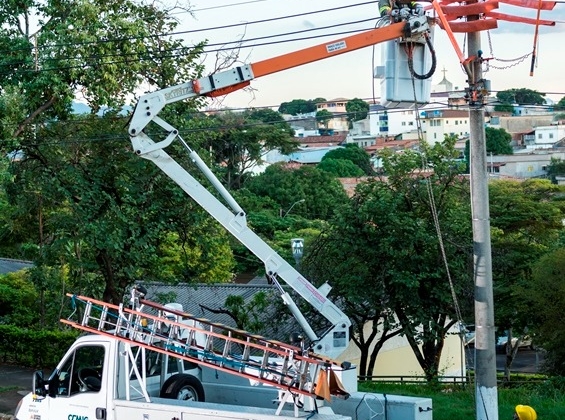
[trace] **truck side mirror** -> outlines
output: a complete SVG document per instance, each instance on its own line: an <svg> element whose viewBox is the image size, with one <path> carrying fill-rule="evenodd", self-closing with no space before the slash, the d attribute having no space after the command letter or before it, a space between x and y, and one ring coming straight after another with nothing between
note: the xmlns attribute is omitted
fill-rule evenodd
<svg viewBox="0 0 565 420"><path fill-rule="evenodd" d="M32 393L37 396L40 397L45 397L47 393L45 387L46 383L44 379L43 372L44 371L39 370L34 372L32 380Z"/></svg>

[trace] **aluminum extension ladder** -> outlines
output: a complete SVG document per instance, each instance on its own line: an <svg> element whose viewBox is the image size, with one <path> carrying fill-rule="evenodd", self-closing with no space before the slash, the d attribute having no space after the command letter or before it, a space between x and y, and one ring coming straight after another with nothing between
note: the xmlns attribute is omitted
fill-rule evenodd
<svg viewBox="0 0 565 420"><path fill-rule="evenodd" d="M87 332L113 337L131 345L135 345L242 377L277 387L282 390L283 400L290 402L292 394L329 399L331 395L343 397L349 396L332 370L339 366L337 362L312 353L304 355L301 348L281 342L269 339L205 319L194 316L154 302L142 299L136 300L135 310L121 305L114 305L87 297L67 294L72 300L73 305L81 304L83 312L78 321L61 319L62 323Z"/></svg>

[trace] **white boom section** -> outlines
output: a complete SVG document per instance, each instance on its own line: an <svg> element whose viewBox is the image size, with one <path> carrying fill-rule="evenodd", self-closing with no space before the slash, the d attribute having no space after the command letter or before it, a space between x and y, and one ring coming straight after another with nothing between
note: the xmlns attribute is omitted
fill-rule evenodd
<svg viewBox="0 0 565 420"><path fill-rule="evenodd" d="M314 332L289 295L280 289L283 294L283 299L311 341L313 350L317 353L336 359L345 349L349 341L350 320L337 306L326 297L328 287L324 285L321 292L280 256L262 239L247 226L246 215L227 191L200 158L178 135L176 130L157 116L153 120L167 130L169 134L167 139L159 143L153 142L145 133L136 131L137 135L130 137L134 150L140 156L153 162L201 206L265 264L266 273L271 278L280 277L331 323L331 328L320 337ZM203 186L167 153L162 148L170 144L175 138L179 138L188 151L191 159L204 173L209 178L216 188L230 204L234 211L230 210Z"/></svg>

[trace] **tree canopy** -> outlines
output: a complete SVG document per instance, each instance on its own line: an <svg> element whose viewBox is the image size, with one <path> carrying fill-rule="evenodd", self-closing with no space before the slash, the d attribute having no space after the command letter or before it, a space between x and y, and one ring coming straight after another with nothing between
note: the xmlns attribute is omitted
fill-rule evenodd
<svg viewBox="0 0 565 420"><path fill-rule="evenodd" d="M201 148L211 151L214 163L218 172L223 171L225 183L228 189L235 188L242 188L244 177L248 175L251 168L262 164L264 154L271 150L278 149L282 154L287 154L295 150L298 144L289 125L285 122L280 113L267 109L251 109L242 113L224 112L216 114L212 117L204 116L204 121L198 124L199 127L203 125L208 127L204 136L199 143Z"/></svg>
<svg viewBox="0 0 565 420"><path fill-rule="evenodd" d="M351 161L346 159L337 159L327 158L329 159L322 160L317 166L318 169L323 170L332 174L338 177L360 177L366 174L361 168Z"/></svg>
<svg viewBox="0 0 565 420"><path fill-rule="evenodd" d="M349 161L362 170L365 175L370 175L374 173L369 154L355 144L346 144L345 146L331 150L325 154L320 163L322 165L327 165L326 160L340 160Z"/></svg>
<svg viewBox="0 0 565 420"><path fill-rule="evenodd" d="M322 109L316 113L316 119L319 124L326 128L329 122L334 116L331 112L326 109Z"/></svg>
<svg viewBox="0 0 565 420"><path fill-rule="evenodd" d="M497 97L502 104L507 104L511 105L515 104L522 105L541 105L545 104L545 93L541 93L527 88L515 88L511 89L497 92Z"/></svg>
<svg viewBox="0 0 565 420"><path fill-rule="evenodd" d="M358 98L354 98L346 103L347 118L350 124L355 121L363 120L363 119L367 118L368 113L370 108L368 103L363 100Z"/></svg>
<svg viewBox="0 0 565 420"><path fill-rule="evenodd" d="M352 200L346 205L340 207L330 226L316 242L304 263L307 273L320 284L327 280L333 286L332 293L335 301L342 301L346 312L354 322L354 339L362 353L360 375L371 375L378 352L386 340L398 334L404 334L428 379L436 377L445 333L457 318L435 225L433 212L439 215L444 248L456 290L468 298L473 287L470 281L470 221L466 183L459 175L459 168L451 163L456 154L453 142L422 149L422 154L410 151L400 154L385 152L382 156L388 179L384 180L373 179L359 185ZM363 328L367 321L373 322L372 332L365 336ZM421 168L425 159L434 169L433 173ZM434 198L433 205L429 193L431 188Z"/></svg>
<svg viewBox="0 0 565 420"><path fill-rule="evenodd" d="M0 23L3 29L0 35L0 47L10 54L3 54L0 60L3 70L0 76L0 87L3 97L0 117L2 138L13 139L20 136L34 124L51 119L65 120L71 112L70 104L77 93L96 113L102 106L119 107L124 104L128 96L143 83L153 88L168 86L198 76L202 68L194 61L201 53L202 45L187 47L180 40L163 34L173 32L178 23L169 9L160 9L156 3L140 3L135 1L101 0L78 2L67 0L32 0L25 2L3 2L0 8ZM29 22L38 22L36 27Z"/></svg>
<svg viewBox="0 0 565 420"><path fill-rule="evenodd" d="M316 104L320 102L324 102L327 101L323 98L317 98L312 100L296 99L289 102L284 102L279 106L278 111L282 114L287 114L294 115L310 113L316 112L317 107Z"/></svg>
<svg viewBox="0 0 565 420"><path fill-rule="evenodd" d="M127 137L123 130L124 120L113 114L108 114L103 118L92 116L39 129L36 137L43 140L32 148L27 148L25 156L13 165L14 180L8 186L12 201L20 210L14 223L27 226L34 231L38 246L34 260L38 266L66 265L69 274L68 283L73 286L74 291L101 297L110 302L120 302L123 291L137 279L200 281L225 281L231 279L233 263L225 233L209 218L173 183L156 168L129 151ZM96 141L102 132L108 137L102 141ZM45 140L57 138L58 143Z"/></svg>
<svg viewBox="0 0 565 420"><path fill-rule="evenodd" d="M562 97L555 106L554 109L557 110L565 110L565 97Z"/></svg>
<svg viewBox="0 0 565 420"><path fill-rule="evenodd" d="M319 219L324 220L329 219L337 207L347 201L347 196L342 186L336 178L331 174L316 168L303 166L298 169L290 169L281 164L275 164L269 166L263 173L248 180L245 187L254 194L261 197L268 197L280 206L284 213L296 202L302 200L301 204L293 207L293 213L312 219Z"/></svg>
<svg viewBox="0 0 565 420"><path fill-rule="evenodd" d="M491 153L495 155L513 154L513 150L511 144L512 136L507 131L502 128L485 127L486 145L486 149L487 153Z"/></svg>
<svg viewBox="0 0 565 420"><path fill-rule="evenodd" d="M535 334L535 343L547 351L545 358L545 368L548 373L561 376L565 375L565 329L563 323L563 307L565 307L565 248L558 248L539 259L533 267L533 274L531 280L520 287L515 294L519 295L523 304L520 308L520 312L527 313L534 326Z"/></svg>

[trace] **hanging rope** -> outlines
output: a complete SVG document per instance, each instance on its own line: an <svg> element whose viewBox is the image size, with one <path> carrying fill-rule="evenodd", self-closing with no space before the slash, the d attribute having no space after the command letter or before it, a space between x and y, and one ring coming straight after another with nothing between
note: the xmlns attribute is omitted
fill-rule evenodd
<svg viewBox="0 0 565 420"><path fill-rule="evenodd" d="M447 277L449 284L457 320L461 323L463 323L463 319L455 288L451 274L443 239L435 198L430 177L425 177L426 188L431 210L433 223L435 228L442 259L446 272ZM415 82L415 77L412 78L412 83L414 98L414 103L416 115L418 138L421 145L425 142L423 135L421 120L418 106ZM425 153L420 154L422 161L422 169L424 170L428 167Z"/></svg>
<svg viewBox="0 0 565 420"><path fill-rule="evenodd" d="M428 73L421 75L417 73L414 69L413 64L413 53L415 44L411 42L405 43L405 50L408 57L408 65L410 73L413 77L420 80L424 80L430 78L435 72L437 64L437 60L436 53L428 33L424 33L426 44L430 50L432 61L431 67Z"/></svg>

